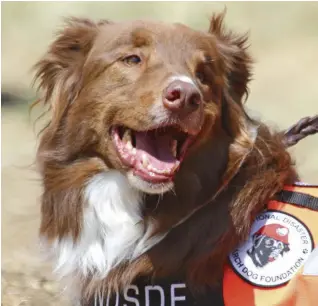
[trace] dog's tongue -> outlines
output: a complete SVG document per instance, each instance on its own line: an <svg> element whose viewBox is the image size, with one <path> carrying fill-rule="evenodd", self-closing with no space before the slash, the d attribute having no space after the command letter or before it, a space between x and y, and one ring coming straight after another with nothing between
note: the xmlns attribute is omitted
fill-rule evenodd
<svg viewBox="0 0 318 306"><path fill-rule="evenodd" d="M149 132L135 132L136 144L136 156L139 161L143 163L143 154L145 154L150 166L153 168L160 170L171 170L176 165L177 159L173 155L171 149L171 145L172 137L168 135L155 135L155 133L147 131Z"/></svg>

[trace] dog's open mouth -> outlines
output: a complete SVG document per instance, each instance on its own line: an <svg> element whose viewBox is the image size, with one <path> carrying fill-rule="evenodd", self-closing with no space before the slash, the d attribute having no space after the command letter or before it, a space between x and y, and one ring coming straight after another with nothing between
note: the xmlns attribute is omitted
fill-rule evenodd
<svg viewBox="0 0 318 306"><path fill-rule="evenodd" d="M137 131L121 126L116 126L112 128L111 132L114 143L121 160L127 165L133 168L134 174L139 176L145 180L154 183L164 182L172 180L173 176L179 168L181 163L193 137L178 128L174 126L167 126L145 131Z"/></svg>

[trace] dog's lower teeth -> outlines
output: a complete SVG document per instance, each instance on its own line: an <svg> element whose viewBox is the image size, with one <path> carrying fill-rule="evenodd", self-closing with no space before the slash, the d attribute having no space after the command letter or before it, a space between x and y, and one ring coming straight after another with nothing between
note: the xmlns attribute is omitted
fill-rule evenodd
<svg viewBox="0 0 318 306"><path fill-rule="evenodd" d="M149 163L148 159L146 155L147 154L142 154L142 164L146 169L148 167Z"/></svg>
<svg viewBox="0 0 318 306"><path fill-rule="evenodd" d="M150 172L148 173L164 174L168 175L175 171L175 170L178 166L178 163L176 166L169 170L170 169L161 169L163 170L155 168L150 164L147 165L147 170Z"/></svg>
<svg viewBox="0 0 318 306"><path fill-rule="evenodd" d="M180 163L181 162L177 161L173 169L174 172L178 167L179 167Z"/></svg>

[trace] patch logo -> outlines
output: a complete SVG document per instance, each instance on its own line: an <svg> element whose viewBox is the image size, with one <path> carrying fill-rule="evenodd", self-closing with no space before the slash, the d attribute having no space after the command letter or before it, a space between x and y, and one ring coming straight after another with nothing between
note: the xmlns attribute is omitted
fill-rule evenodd
<svg viewBox="0 0 318 306"><path fill-rule="evenodd" d="M253 285L261 287L275 287L288 282L299 269L303 265L313 249L313 239L311 233L304 223L295 217L285 212L273 210L267 210L259 215L256 219L251 229L251 233L248 240L233 252L230 254L229 258L234 271L242 278Z"/></svg>

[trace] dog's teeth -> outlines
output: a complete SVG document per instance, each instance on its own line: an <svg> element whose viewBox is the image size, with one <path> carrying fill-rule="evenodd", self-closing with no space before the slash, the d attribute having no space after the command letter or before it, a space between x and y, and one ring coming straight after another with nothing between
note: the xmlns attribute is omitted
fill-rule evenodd
<svg viewBox="0 0 318 306"><path fill-rule="evenodd" d="M179 167L180 163L179 161L176 161L175 166L174 166L172 171L174 171Z"/></svg>
<svg viewBox="0 0 318 306"><path fill-rule="evenodd" d="M126 144L126 147L130 152L133 148L132 144L130 140L128 140Z"/></svg>
<svg viewBox="0 0 318 306"><path fill-rule="evenodd" d="M171 150L174 157L178 156L177 155L177 140L173 140L171 146Z"/></svg>
<svg viewBox="0 0 318 306"><path fill-rule="evenodd" d="M151 175L149 176L154 176L156 175L152 172L148 173Z"/></svg>
<svg viewBox="0 0 318 306"><path fill-rule="evenodd" d="M127 143L128 145L129 141L131 144L132 136L132 132L131 130L127 128L128 129L125 129L123 137L123 141Z"/></svg>
<svg viewBox="0 0 318 306"><path fill-rule="evenodd" d="M143 153L142 156L142 164L146 169L148 167L149 163L148 159L145 153Z"/></svg>
<svg viewBox="0 0 318 306"><path fill-rule="evenodd" d="M135 155L136 155L137 151L136 152L136 148L133 148L132 150L132 154Z"/></svg>

